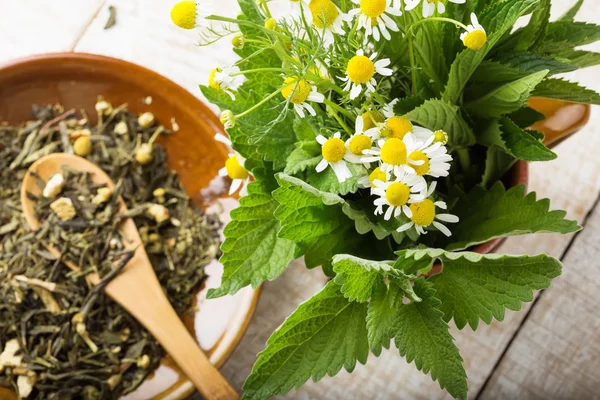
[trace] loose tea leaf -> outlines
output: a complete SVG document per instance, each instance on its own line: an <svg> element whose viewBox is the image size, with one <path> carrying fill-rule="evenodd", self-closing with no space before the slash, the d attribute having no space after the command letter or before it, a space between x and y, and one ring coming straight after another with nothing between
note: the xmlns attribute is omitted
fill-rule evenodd
<svg viewBox="0 0 600 400"><path fill-rule="evenodd" d="M108 8L109 13L109 17L103 29L105 30L110 28L116 24L116 9L114 6L110 5Z"/></svg>

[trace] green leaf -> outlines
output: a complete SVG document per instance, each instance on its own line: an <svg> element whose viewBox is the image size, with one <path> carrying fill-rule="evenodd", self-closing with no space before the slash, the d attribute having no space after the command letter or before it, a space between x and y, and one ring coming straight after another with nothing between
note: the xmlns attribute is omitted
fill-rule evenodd
<svg viewBox="0 0 600 400"><path fill-rule="evenodd" d="M278 173L277 177L280 187L272 193L279 204L274 213L275 217L282 222L279 237L294 241L301 250L297 255L304 254L307 267L311 268L322 265L326 268L335 254L351 252L359 241L361 236L355 234L354 223L342 212L343 199L335 194L322 192L307 184L299 179Z"/></svg>
<svg viewBox="0 0 600 400"><path fill-rule="evenodd" d="M403 271L405 274L412 275L416 274L420 271L427 271L431 269L434 260L430 257L407 257L406 255L408 250L402 250L395 253L399 256L398 257L394 265L394 268Z"/></svg>
<svg viewBox="0 0 600 400"><path fill-rule="evenodd" d="M536 123L545 119L545 116L541 113L529 107L524 107L506 116L521 128L526 128L530 127Z"/></svg>
<svg viewBox="0 0 600 400"><path fill-rule="evenodd" d="M511 52L496 56L495 59L514 68L518 69L524 73L532 73L547 70L549 71L548 76L573 71L577 69L574 65L558 60L554 58L538 54L527 52Z"/></svg>
<svg viewBox="0 0 600 400"><path fill-rule="evenodd" d="M396 230L407 221L401 218L393 219L387 221L381 216L376 216L374 212L376 208L371 197L365 196L357 196L357 198L347 199L343 207L343 212L351 219L355 222L355 227L357 232L362 235L372 231L376 238L380 240L392 235L399 244L404 237L403 233L398 233Z"/></svg>
<svg viewBox="0 0 600 400"><path fill-rule="evenodd" d="M557 20L562 21L573 21L576 15L579 11L581 7L583 4L583 0L577 0L577 2L564 14Z"/></svg>
<svg viewBox="0 0 600 400"><path fill-rule="evenodd" d="M493 47L495 46L505 33L511 29L518 18L532 10L533 6L537 5L540 0L507 0L502 2L494 4L486 9L480 16L480 23L485 28L488 33L488 39L485 45L480 49L476 51L469 49L463 50L456 58L452 64L449 75L448 81L442 99L450 103L456 104L460 98L463 91L467 83L476 69Z"/></svg>
<svg viewBox="0 0 600 400"><path fill-rule="evenodd" d="M443 268L442 273L435 275L429 279L442 303L439 308L444 314L444 320L448 321L453 318L457 327L461 330L467 323L476 331L480 319L489 325L493 318L503 321L506 308L515 311L521 310L522 302L533 301L533 291L550 287L550 280L561 274L561 263L556 259L547 255L529 256L511 256L495 254L484 255L470 252L462 252L456 253L446 252L437 258L442 262Z"/></svg>
<svg viewBox="0 0 600 400"><path fill-rule="evenodd" d="M383 282L379 282L376 286L370 302L368 304L366 321L368 333L368 338L369 346L374 355L379 356L383 348L388 349L390 343L392 330L396 317L396 311L402 304L403 297L404 293L399 286L392 282L387 287Z"/></svg>
<svg viewBox="0 0 600 400"><path fill-rule="evenodd" d="M541 0L539 5L534 10L529 22L520 35L519 40L515 48L516 51L520 51L527 50L544 37L550 16L551 0Z"/></svg>
<svg viewBox="0 0 600 400"><path fill-rule="evenodd" d="M441 93L443 89L442 84L444 77L447 76L447 66L443 51L439 51L442 46L441 26L437 24L431 24L430 26L422 27L418 31L415 37L414 47L417 63L424 73L430 78L437 93Z"/></svg>
<svg viewBox="0 0 600 400"><path fill-rule="evenodd" d="M548 70L542 70L501 86L477 99L466 103L465 107L470 114L482 118L495 118L500 116L517 110L526 104L531 92L544 78L548 74Z"/></svg>
<svg viewBox="0 0 600 400"><path fill-rule="evenodd" d="M475 135L465 120L460 115L458 107L451 105L443 100L435 99L426 101L423 105L416 108L412 111L404 115L408 119L422 126L435 131L441 129L448 133L450 146L465 147L474 144L475 140Z"/></svg>
<svg viewBox="0 0 600 400"><path fill-rule="evenodd" d="M548 24L546 34L543 40L535 48L535 52L548 53L557 52L592 43L600 39L600 25L590 24L583 22L557 21Z"/></svg>
<svg viewBox="0 0 600 400"><path fill-rule="evenodd" d="M503 178L506 173L507 173L517 160L516 158L496 146L489 146L486 152L485 168L482 177L481 185L486 188L490 187L495 182Z"/></svg>
<svg viewBox="0 0 600 400"><path fill-rule="evenodd" d="M247 400L256 399L266 399L279 394L283 395L295 387L299 387L312 377L313 381L318 381L326 375L335 376L343 367L349 372L353 371L357 361L363 364L367 361L369 351L366 324L367 305L363 303L349 302L340 291L338 286L331 280L320 292L299 306L273 334L268 340L266 348L260 353L251 373L245 382L243 398Z"/></svg>
<svg viewBox="0 0 600 400"><path fill-rule="evenodd" d="M238 0L239 5L242 13L245 18L250 21L258 24L263 25L264 19L259 11L256 2L252 0Z"/></svg>
<svg viewBox="0 0 600 400"><path fill-rule="evenodd" d="M294 119L293 126L294 132L298 141L311 141L316 143L316 137L318 134L318 128L311 124L311 121L318 122L308 116L304 118L298 118Z"/></svg>
<svg viewBox="0 0 600 400"><path fill-rule="evenodd" d="M335 283L341 286L341 291L349 301L365 302L369 300L377 284L383 282L383 275L379 272L386 271L390 271L392 266L384 262L371 261L344 254L333 256L333 269L336 274L334 279Z"/></svg>
<svg viewBox="0 0 600 400"><path fill-rule="evenodd" d="M406 357L407 362L415 362L416 368L426 374L430 373L433 380L438 380L441 388L445 388L456 399L466 399L467 393L467 381L462 359L450 333L448 325L443 319L444 314L439 308L441 303L435 296L435 291L430 284L421 278L414 281L414 290L424 301L402 305L398 310L397 316L392 333L395 339L395 343L401 355Z"/></svg>
<svg viewBox="0 0 600 400"><path fill-rule="evenodd" d="M549 211L550 202L547 198L537 201L535 192L525 195L525 187L521 185L506 190L501 182L497 182L487 193L480 187L475 187L466 198L460 199L452 212L458 216L460 220L452 229L453 234L448 240L447 250L458 250L499 237L519 235L542 232L569 233L575 232L581 229L577 222L565 219L566 212L561 210Z"/></svg>
<svg viewBox="0 0 600 400"><path fill-rule="evenodd" d="M222 245L223 255L220 260L224 267L224 271L220 288L209 289L207 297L214 298L235 293L242 288L250 284L254 289L266 280L273 280L281 274L293 258L296 251L296 245L290 240L277 237L280 226L279 221L272 216L278 204L271 195L271 189L264 178L248 184L248 195L240 198L240 206L231 212L232 221L227 225L224 231L225 240Z"/></svg>
<svg viewBox="0 0 600 400"><path fill-rule="evenodd" d="M580 86L576 83L560 79L547 79L537 86L533 92L531 97L540 97L556 99L573 102L600 105L600 94L592 90Z"/></svg>
<svg viewBox="0 0 600 400"><path fill-rule="evenodd" d="M297 148L288 156L284 173L289 175L293 175L306 170L315 168L322 158L320 145L315 141L304 141L296 143Z"/></svg>
<svg viewBox="0 0 600 400"><path fill-rule="evenodd" d="M488 146L495 145L516 158L528 161L546 161L556 159L557 155L545 146L532 131L524 130L519 127L512 121L508 118L504 117L499 120L491 121L487 129L485 129L479 139L481 144Z"/></svg>
<svg viewBox="0 0 600 400"><path fill-rule="evenodd" d="M407 113L422 105L426 101L423 97L416 95L415 96L411 96L399 99L394 106L394 112L399 115L402 115Z"/></svg>
<svg viewBox="0 0 600 400"><path fill-rule="evenodd" d="M556 56L569 61L572 65L578 68L584 68L600 64L600 53L591 52L582 50L565 50L556 54Z"/></svg>
<svg viewBox="0 0 600 400"><path fill-rule="evenodd" d="M316 188L321 191L343 195L356 192L358 189L358 180L362 177L368 174L366 169L363 165L359 164L346 163L352 175L353 176L340 183L332 168L328 166L325 171L318 172L313 168L308 171L307 182Z"/></svg>

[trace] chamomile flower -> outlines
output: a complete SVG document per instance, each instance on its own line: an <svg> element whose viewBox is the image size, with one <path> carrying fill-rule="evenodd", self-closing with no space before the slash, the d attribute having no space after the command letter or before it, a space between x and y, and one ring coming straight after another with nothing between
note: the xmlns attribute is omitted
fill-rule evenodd
<svg viewBox="0 0 600 400"><path fill-rule="evenodd" d="M390 41L391 37L388 29L395 32L399 30L398 26L392 17L403 15L399 8L393 5L391 0L351 0L360 7L349 10L349 15L358 15L358 29L365 29L365 33L367 37L372 35L377 42L381 36Z"/></svg>
<svg viewBox="0 0 600 400"><path fill-rule="evenodd" d="M325 170L329 166L332 168L339 182L342 183L353 176L344 160L348 153L348 152L339 132L336 132L333 137L328 139L321 135L317 136L316 140L322 147L322 154L323 158L316 167L316 171L319 173Z"/></svg>
<svg viewBox="0 0 600 400"><path fill-rule="evenodd" d="M223 125L224 125L225 129L229 129L234 127L236 122L236 118L232 111L230 110L225 110L221 113L220 120Z"/></svg>
<svg viewBox="0 0 600 400"><path fill-rule="evenodd" d="M406 216L411 220L398 228L397 231L400 232L406 231L414 227L417 234L426 234L425 228L432 225L446 236L451 236L451 232L442 222L451 223L455 223L459 222L459 218L453 214L443 213L440 214L436 213L436 207L443 210L447 208L446 202L440 201L434 201L429 198L435 189L436 183L434 181L427 190L426 197L423 201L410 204L409 208L410 214Z"/></svg>
<svg viewBox="0 0 600 400"><path fill-rule="evenodd" d="M358 184L360 188L377 188L377 184L374 182L386 182L390 179L390 174L384 171L378 166L369 174L358 179Z"/></svg>
<svg viewBox="0 0 600 400"><path fill-rule="evenodd" d="M238 75L240 71L239 67L235 66L222 68L218 67L211 70L208 81L210 87L217 90L225 92L235 101L235 96L233 92L237 90L247 79L242 75Z"/></svg>
<svg viewBox="0 0 600 400"><path fill-rule="evenodd" d="M445 11L445 6L443 0L406 0L406 10L411 10L418 6L419 3L423 2L422 10L422 14L424 18L432 16L435 13L436 7L439 14L443 14ZM464 4L467 0L448 0L451 2L457 4Z"/></svg>
<svg viewBox="0 0 600 400"><path fill-rule="evenodd" d="M377 124L382 123L384 120L381 114L375 110L365 111L362 115L357 115L355 122L355 133L363 133L368 136L373 136L375 131L378 129Z"/></svg>
<svg viewBox="0 0 600 400"><path fill-rule="evenodd" d="M367 135L360 133L354 133L345 143L348 151L345 157L346 160L352 163L357 164L364 164L368 168L370 167L370 163L362 161L364 155L363 151L368 150L372 148L372 142L371 138Z"/></svg>
<svg viewBox="0 0 600 400"><path fill-rule="evenodd" d="M382 109L382 111L383 115L387 118L393 117L395 115L394 108L395 104L400 100L398 99L394 99L389 103L385 105Z"/></svg>
<svg viewBox="0 0 600 400"><path fill-rule="evenodd" d="M467 31L461 34L460 38L465 46L470 49L474 50L478 50L483 47L487 40L487 35L485 30L482 25L479 24L477 17L475 13L471 13L471 24L467 26Z"/></svg>
<svg viewBox="0 0 600 400"><path fill-rule="evenodd" d="M389 59L384 59L373 62L373 60L377 57L377 53L373 53L370 57L365 57L363 50L358 50L355 56L350 59L348 63L346 77L339 77L342 80L347 82L343 89L350 92L350 99L354 99L362 93L363 89L362 84L366 86L365 94L367 95L375 91L376 81L374 77L375 73L384 76L391 76L393 71L386 67L391 63Z"/></svg>
<svg viewBox="0 0 600 400"><path fill-rule="evenodd" d="M229 153L229 157L226 161L224 167L219 170L219 175L223 177L228 176L232 181L229 192L229 195L233 195L241 186L240 195L243 196L247 194L247 184L249 183L251 174L244 166L245 160L242 156L235 152ZM232 143L228 138L217 132L215 139L231 148Z"/></svg>
<svg viewBox="0 0 600 400"><path fill-rule="evenodd" d="M364 150L365 157L361 158L363 162L379 162L381 170L387 173L392 173L396 176L402 176L406 172L414 174L414 170L407 162L407 147L403 140L396 138L390 138L389 140L381 139L377 142L378 146L368 150Z"/></svg>
<svg viewBox="0 0 600 400"><path fill-rule="evenodd" d="M185 1L181 1L177 3L172 7L170 15L172 22L179 27L185 29L192 29L198 27L206 26L205 17L212 14L210 5L211 1Z"/></svg>
<svg viewBox="0 0 600 400"><path fill-rule="evenodd" d="M392 138L403 139L405 135L413 131L413 126L410 120L406 118L397 116L392 116L386 120L384 125L380 128L379 133L380 136L386 138Z"/></svg>
<svg viewBox="0 0 600 400"><path fill-rule="evenodd" d="M334 41L334 34L340 35L344 35L345 33L343 26L343 22L350 22L353 18L349 15L344 13L330 0L310 0L308 7L310 11L308 19L316 29L323 33L323 44L326 46L330 46Z"/></svg>
<svg viewBox="0 0 600 400"><path fill-rule="evenodd" d="M409 207L410 204L424 201L427 187L425 180L421 177L404 173L393 181L389 181L385 182L377 180L373 181L376 186L371 193L379 197L373 202L377 206L374 212L376 216L383 214L383 210L384 206L388 206L384 216L384 220L390 220L392 217L397 218L403 213L408 217L412 214Z"/></svg>
<svg viewBox="0 0 600 400"><path fill-rule="evenodd" d="M424 142L418 140L413 133L409 133L404 137L404 141L407 151L407 161L410 166L418 176L431 176L435 178L448 176L450 167L450 162L453 158L447 152L446 147L440 142L434 142L435 136L431 132L428 139Z"/></svg>
<svg viewBox="0 0 600 400"><path fill-rule="evenodd" d="M308 5L309 0L289 0L289 5L290 15L294 18L296 18L301 17L303 9L307 7Z"/></svg>
<svg viewBox="0 0 600 400"><path fill-rule="evenodd" d="M282 96L291 103L292 103L296 112L301 118L305 117L304 109L308 112L315 117L316 113L314 109L307 101L317 102L320 103L324 102L324 95L318 92L316 88L310 84L307 80L294 77L287 77L284 81L284 86L281 92Z"/></svg>

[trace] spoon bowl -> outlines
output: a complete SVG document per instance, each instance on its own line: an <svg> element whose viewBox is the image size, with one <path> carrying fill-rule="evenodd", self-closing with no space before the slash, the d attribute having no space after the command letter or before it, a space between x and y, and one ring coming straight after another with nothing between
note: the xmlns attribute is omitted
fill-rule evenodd
<svg viewBox="0 0 600 400"><path fill-rule="evenodd" d="M120 273L105 286L104 291L145 326L166 350L203 395L208 399L238 399L239 395L209 361L177 315L165 296L145 251L135 223L130 217L122 221L120 228L126 237L130 239L124 246L135 253ZM33 230L39 229L40 223L36 216L34 202L27 194L42 195L42 190L37 183L36 174L45 181L57 173L61 172L63 165L77 171L89 173L94 184L103 184L112 189L114 184L108 175L92 162L80 157L63 153L56 153L44 157L32 164L25 175L21 189L21 201L25 219ZM91 284L98 284L101 280L97 274L89 274L86 278ZM49 251L60 258L61 254L57 249L47 246ZM64 263L70 268L78 271L79 267L69 262ZM128 209L120 198L120 211L124 212Z"/></svg>

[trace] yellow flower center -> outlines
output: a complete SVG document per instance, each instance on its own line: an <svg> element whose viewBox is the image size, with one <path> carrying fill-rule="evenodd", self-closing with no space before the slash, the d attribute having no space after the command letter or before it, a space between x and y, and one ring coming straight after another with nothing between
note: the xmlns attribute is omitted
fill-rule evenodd
<svg viewBox="0 0 600 400"><path fill-rule="evenodd" d="M284 84L288 84L280 91L285 99L289 99L290 102L294 104L302 104L307 100L309 95L311 91L311 86L308 81L303 79L298 81L296 77L289 77L284 80Z"/></svg>
<svg viewBox="0 0 600 400"><path fill-rule="evenodd" d="M329 138L322 147L322 155L325 160L331 163L336 163L342 160L346 152L345 143L341 139L337 138Z"/></svg>
<svg viewBox="0 0 600 400"><path fill-rule="evenodd" d="M399 139L395 138L389 138L384 144L381 149L381 159L384 163L392 165L401 165L406 163L407 155L406 147L403 141Z"/></svg>
<svg viewBox="0 0 600 400"><path fill-rule="evenodd" d="M386 134L391 138L403 139L406 134L407 133L412 131L413 127L412 123L408 119L401 117L394 116L390 118L386 121L386 125L389 129L389 131L382 131L382 134Z"/></svg>
<svg viewBox="0 0 600 400"><path fill-rule="evenodd" d="M384 120L382 115L378 112L374 110L371 110L366 112L362 114L363 128L363 132L376 126L375 123L380 123Z"/></svg>
<svg viewBox="0 0 600 400"><path fill-rule="evenodd" d="M375 188L376 186L374 183L375 179L384 182L388 181L387 180L386 173L383 171L378 167L376 169L371 172L369 176L369 180L371 184L371 186Z"/></svg>
<svg viewBox="0 0 600 400"><path fill-rule="evenodd" d="M226 160L225 165L228 175L232 179L246 179L249 174L247 170L240 164L237 156L233 155Z"/></svg>
<svg viewBox="0 0 600 400"><path fill-rule="evenodd" d="M174 5L171 11L170 16L174 24L179 27L185 29L194 29L196 22L196 1L181 1Z"/></svg>
<svg viewBox="0 0 600 400"><path fill-rule="evenodd" d="M422 226L429 226L433 221L435 217L435 205L430 199L426 199L421 202L410 204L410 210L412 211L412 215L411 220L416 224Z"/></svg>
<svg viewBox="0 0 600 400"><path fill-rule="evenodd" d="M215 81L216 74L222 71L222 69L218 67L213 69L212 69L209 74L208 82L210 87L217 90L222 90L222 89L219 83Z"/></svg>
<svg viewBox="0 0 600 400"><path fill-rule="evenodd" d="M478 50L483 47L487 40L487 35L485 31L478 29L476 29L466 35L463 40L464 45L468 48L474 50Z"/></svg>
<svg viewBox="0 0 600 400"><path fill-rule="evenodd" d="M317 29L321 29L326 28L331 26L338 16L339 12L337 8L334 3L330 0L311 0L309 4L309 8L313 17L312 23Z"/></svg>
<svg viewBox="0 0 600 400"><path fill-rule="evenodd" d="M347 71L348 77L353 83L360 84L368 82L373 76L375 71L375 67L373 62L367 57L363 55L358 55L351 58L348 64Z"/></svg>
<svg viewBox="0 0 600 400"><path fill-rule="evenodd" d="M368 136L360 134L355 134L352 138L349 143L349 149L353 154L358 155L363 155L363 150L370 149L372 148L372 144L371 140Z"/></svg>
<svg viewBox="0 0 600 400"><path fill-rule="evenodd" d="M409 187L405 184L400 182L395 182L388 187L386 191L386 199L390 205L395 206L402 206L406 204L408 200L410 195L410 191Z"/></svg>
<svg viewBox="0 0 600 400"><path fill-rule="evenodd" d="M264 26L265 28L270 30L274 30L276 26L276 22L275 19L271 18L269 18L264 22Z"/></svg>
<svg viewBox="0 0 600 400"><path fill-rule="evenodd" d="M415 170L417 175L422 176L426 174L429 170L430 166L429 159L422 151L416 150L411 153L408 158L415 161L424 161L424 163L418 166L413 164L410 164L413 169Z"/></svg>
<svg viewBox="0 0 600 400"><path fill-rule="evenodd" d="M383 14L387 6L387 0L360 0L360 8L363 14L370 18L377 18Z"/></svg>
<svg viewBox="0 0 600 400"><path fill-rule="evenodd" d="M439 130L434 132L434 142L439 142L443 145L445 145L448 141L448 134L442 130Z"/></svg>

